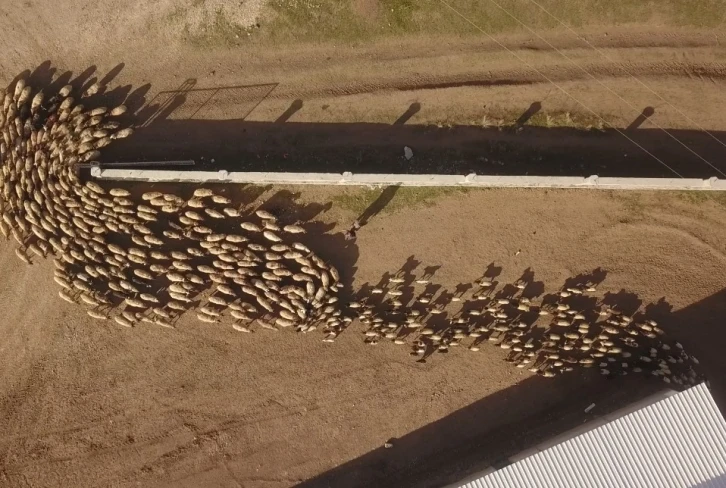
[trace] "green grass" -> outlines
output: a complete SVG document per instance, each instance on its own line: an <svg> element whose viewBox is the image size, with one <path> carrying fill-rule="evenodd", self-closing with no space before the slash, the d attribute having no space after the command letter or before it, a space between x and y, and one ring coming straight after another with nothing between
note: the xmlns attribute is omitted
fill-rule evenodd
<svg viewBox="0 0 726 488"><path fill-rule="evenodd" d="M680 200L690 204L699 205L709 202L713 202L721 206L726 207L726 192L716 191L682 191L676 193L675 196Z"/></svg>
<svg viewBox="0 0 726 488"><path fill-rule="evenodd" d="M185 38L193 45L203 48L211 48L217 46L225 46L227 47L240 45L247 40L250 29L241 26L228 19L220 9L212 15L208 16L194 32L190 31L188 26L185 26Z"/></svg>
<svg viewBox="0 0 726 488"><path fill-rule="evenodd" d="M415 13L420 9L419 2L415 2L411 0L380 0L380 4L390 28L395 31L400 30L404 32L413 24Z"/></svg>
<svg viewBox="0 0 726 488"><path fill-rule="evenodd" d="M581 113L561 111L540 111L524 123L524 127L561 128L569 128L583 130L603 130L609 128L608 122L613 123L614 117L606 115L599 117L586 113ZM465 120L454 117L429 122L428 125L441 129L450 129L461 125L476 126L486 129L500 128L505 129L514 127L523 112L519 111L497 109L490 110L478 120Z"/></svg>
<svg viewBox="0 0 726 488"><path fill-rule="evenodd" d="M353 43L385 38L411 36L441 36L480 37L486 35L438 0L378 0L377 18L364 18L353 6L354 0L270 0L262 16L260 29L248 29L227 18L221 11L209 15L200 26L191 29L186 18L189 9L204 5L205 0L193 0L185 6L179 6L166 16L165 21L181 30L186 41L201 48L240 46L251 42L262 43L321 42L328 41ZM495 0L502 8L488 0L444 0L468 19L489 34L527 31L518 20L533 30L563 29L557 19L575 28L590 25L647 24L650 20L669 26L716 27L726 25L726 8L721 0L537 0L552 16L527 0Z"/></svg>
<svg viewBox="0 0 726 488"><path fill-rule="evenodd" d="M690 25L708 27L715 27L722 25L726 22L726 6L722 0L698 0L691 2L672 2L673 15L681 25Z"/></svg>
<svg viewBox="0 0 726 488"><path fill-rule="evenodd" d="M465 194L474 191L497 191L492 189L482 188L436 187L400 187L389 203L381 209L381 214L394 213L408 208L429 207L434 206L439 199L450 196ZM378 199L386 188L357 188L347 190L332 197L333 204L343 210L357 215L361 214ZM648 198L650 192L608 191L609 197L623 204L624 213L620 219L621 223L632 223L644 219L647 209L655 203ZM712 202L726 208L726 192L683 191L677 192L661 192L662 197L660 201L667 201L672 198L697 206Z"/></svg>
<svg viewBox="0 0 726 488"><path fill-rule="evenodd" d="M525 125L530 126L550 128L559 127L568 127L588 130L595 129L601 130L607 126L601 118L590 114L563 112L539 112L530 118ZM607 116L602 118L607 120Z"/></svg>
<svg viewBox="0 0 726 488"><path fill-rule="evenodd" d="M586 130L596 129L601 130L608 126L602 121L609 118L605 116L599 117L589 114L561 111L539 111L527 120L523 126L527 126L549 128L572 128ZM509 110L505 112L501 111L492 111L492 113L484 116L479 123L474 123L471 125L479 125L485 128L490 127L510 127L515 125L522 113Z"/></svg>
<svg viewBox="0 0 726 488"><path fill-rule="evenodd" d="M403 209L424 206L433 206L438 199L449 195L464 194L472 190L468 188L448 187L400 187L389 203L382 209L381 213L395 212ZM380 197L385 189L364 189L352 189L332 198L334 205L356 214L361 214Z"/></svg>
<svg viewBox="0 0 726 488"><path fill-rule="evenodd" d="M481 32L438 0L378 0L379 15L375 22L360 17L352 7L353 0L271 0L271 13L263 23L263 29L254 35L262 40L283 41L314 41L333 40L354 42L375 38L417 34L426 35L482 36ZM652 19L661 24L676 26L714 27L726 24L726 10L722 0L537 0L552 16L530 2L519 0L496 0L501 9L489 0L445 0L454 8L488 33L494 34L526 30L509 12L530 28L538 30L562 27L554 17L574 27L593 25L647 24Z"/></svg>
<svg viewBox="0 0 726 488"><path fill-rule="evenodd" d="M609 191L608 196L622 204L625 214L620 220L621 223L631 223L635 220L639 220L644 216L647 205L644 201L644 195L639 192L623 191Z"/></svg>
<svg viewBox="0 0 726 488"><path fill-rule="evenodd" d="M357 19L348 0L271 0L268 5L273 13L271 23L264 23L262 34L270 40L336 40L341 39L352 40L364 37L365 26L362 19Z"/></svg>
<svg viewBox="0 0 726 488"><path fill-rule="evenodd" d="M623 207L624 212L620 219L620 223L632 223L640 221L646 216L646 212L650 209L661 207L667 208L678 201L698 208L710 202L726 209L726 192L714 191L663 191L653 192L645 191L641 192L623 191L608 191L609 197L621 203Z"/></svg>

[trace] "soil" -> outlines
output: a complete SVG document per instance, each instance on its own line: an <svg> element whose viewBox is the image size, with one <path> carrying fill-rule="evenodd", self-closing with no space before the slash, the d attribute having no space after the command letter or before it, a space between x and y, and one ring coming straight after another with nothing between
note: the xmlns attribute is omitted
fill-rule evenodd
<svg viewBox="0 0 726 488"><path fill-rule="evenodd" d="M373 47L299 49L293 57L277 50L273 56L261 51L230 67L221 53L201 60L186 56L184 64L172 68L176 80L155 81L146 97L152 102L141 118L149 118L148 130L129 143L117 145L105 154L106 161L194 158L207 168L243 170L293 170L413 173L580 175L664 177L723 177L726 139L720 101L726 73L722 48L713 37L701 33L660 36L655 31L591 36L603 56L596 56L564 34L553 35L550 41L558 51L530 40L509 41L512 49L534 68L525 68L508 53L485 41L444 41L445 48L423 40ZM415 157L409 161L403 158L403 146L413 147ZM542 74L557 84L543 82Z"/></svg>
<svg viewBox="0 0 726 488"><path fill-rule="evenodd" d="M352 7L354 11L360 18L364 19L368 22L374 22L378 19L381 7L378 0L354 0Z"/></svg>
<svg viewBox="0 0 726 488"><path fill-rule="evenodd" d="M310 45L202 51L183 43L168 30L148 31L149 21L174 2L137 2L122 11L111 1L73 2L73 9L62 9L49 0L24 4L0 14L0 77L8 81L27 68L40 80L54 74L84 85L94 78L111 80L108 103L130 97L146 126L126 142L108 147L107 160L202 158L204 166L231 169L271 169L572 174L721 177L724 166L726 119L721 111L726 63L718 32L632 27L591 29L584 33L607 59L564 31L546 37L559 51L533 36L502 36L503 44L536 69L528 67L490 40L453 38L392 40L360 45ZM438 486L461 479L545 438L661 388L658 383L635 377L612 381L581 373L549 381L511 367L500 350L487 347L476 353L461 349L419 363L395 345L364 346L359 327L352 327L333 344L322 343L318 334L260 333L245 335L185 317L174 331L144 326L128 330L94 321L57 297L49 262L28 267L16 260L10 244L1 247L0 309L6 315L0 326L0 485L26 487L83 486L217 486L221 487ZM387 271L438 266L434 280L449 292L480 277L488 265L501 268L500 283L510 282L531 271L543 294L557 289L570 277L606 270L598 294L624 308L647 309L701 361L721 406L726 398L723 316L726 230L721 199L686 194L492 190L446 193L411 201L399 194L346 244L341 234L359 214L356 189L270 188L255 196L319 221L326 234L310 244L338 266L352 289L377 283ZM552 127L515 122L537 102L554 120ZM615 130L597 131L598 115L652 153L652 157ZM648 106L656 112L638 126L638 115ZM404 145L414 148L412 163L402 161ZM696 156L658 128L670 129ZM587 415L582 412L593 401L598 406ZM586 69L573 66L560 51Z"/></svg>
<svg viewBox="0 0 726 488"><path fill-rule="evenodd" d="M418 363L402 345L364 346L360 327L354 326L332 344L324 344L318 334L271 333L239 334L226 325L207 326L187 317L174 330L146 327L123 330L114 325L93 323L81 310L57 299L48 262L28 267L19 262L8 245L1 253L6 279L1 282L0 305L7 315L2 324L0 414L3 482L9 486L296 486L438 486L460 479L538 441L661 388L659 384L636 376L608 382L590 374L576 374L551 381L517 370L502 360L505 352L486 346L477 353L462 349ZM357 289L403 267L420 276L426 267L439 266L433 281L451 292L481 276L489 264L502 270L497 280L506 284L531 271L538 293L555 291L570 277L607 270L598 295L628 310L645 307L702 362L720 399L724 398L721 314L724 308L722 277L726 269L723 222L726 210L714 201L689 201L682 195L560 191L474 191L438 196L434 204L418 203L397 207L396 197L358 232L358 239L343 250L332 244L359 213L341 203L340 189L302 190L296 205L311 214L330 208L316 217L331 230L331 238L315 246L350 278ZM269 189L259 201L280 200L279 189ZM589 414L582 412L593 401L598 407ZM381 447L392 438L393 449Z"/></svg>

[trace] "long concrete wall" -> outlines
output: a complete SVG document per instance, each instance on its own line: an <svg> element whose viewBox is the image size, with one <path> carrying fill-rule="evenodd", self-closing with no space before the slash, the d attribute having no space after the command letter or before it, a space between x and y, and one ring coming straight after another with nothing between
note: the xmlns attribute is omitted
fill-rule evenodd
<svg viewBox="0 0 726 488"><path fill-rule="evenodd" d="M514 176L456 175L426 175L327 173L302 173L198 171L146 170L118 169L103 169L96 167L91 169L91 176L99 179L152 182L215 183L302 185L341 185L377 187L394 185L420 187L434 186L470 187L531 188L571 188L633 190L695 190L718 191L726 190L726 181L714 177L709 179L673 178L618 178L593 176L583 177Z"/></svg>

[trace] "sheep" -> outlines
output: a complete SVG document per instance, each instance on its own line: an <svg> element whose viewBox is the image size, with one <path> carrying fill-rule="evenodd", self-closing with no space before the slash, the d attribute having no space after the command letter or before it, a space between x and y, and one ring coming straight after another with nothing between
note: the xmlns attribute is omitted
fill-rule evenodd
<svg viewBox="0 0 726 488"><path fill-rule="evenodd" d="M87 310L87 314L91 317L98 320L107 320L108 316L105 314L101 312L91 309L92 310Z"/></svg>
<svg viewBox="0 0 726 488"><path fill-rule="evenodd" d="M196 188L193 197L185 201L171 193L145 192L139 200L128 190L117 188L106 190L95 181L81 182L72 169L75 164L98 157L98 149L133 133L108 117L124 114L126 107L85 109L70 97L71 87L63 87L44 107L45 94L19 81L7 96L0 91L0 152L3 164L0 168L0 233L18 241L17 256L30 264L29 253L42 257L55 253L54 266L64 271L53 276L61 288L61 297L72 303L81 301L94 307L110 305L101 292L107 288L121 296L128 307L149 311L142 317L125 309L115 320L128 328L140 320L171 328L171 316L193 307L192 297L202 296L210 285L214 287L208 303L197 312L209 322L217 322L220 312L211 305L229 309L236 320L251 321L258 313L255 306L235 301L247 296L267 315L256 323L271 330L295 326L297 332L308 332L322 326L326 342L332 342L355 316L369 327L369 345L383 338L403 345L408 333L420 330L422 339L414 344L414 355L423 354L428 346L443 352L469 339L468 349L476 351L485 340L510 351L511 360L519 368L527 367L546 378L580 367L592 367L595 360L604 362L608 374L657 370L658 375L676 384L689 384L699 377L694 371L676 372L676 367L698 364L677 345L662 343L663 332L653 320L636 320L612 308L602 307L592 322L584 311L573 310L571 300L596 290L591 282L558 289L555 304L543 306L520 295L528 288L525 280L514 281L515 296L494 296L495 284L490 277L481 278L470 300L460 296L438 302L429 292L418 293L412 310L404 314L403 288L396 288L410 278L398 272L390 280L390 285L373 288L367 298L346 308L336 297L342 285L339 272L300 242L291 242L291 236L306 233L299 224L281 225L272 213L258 208L253 215L260 221L237 221L242 233L224 234L204 221L237 218L244 214L229 199L206 188ZM430 328L429 317L444 315L450 302L463 302L467 307L447 322L446 328ZM542 339L532 334L538 327L524 315L551 317ZM29 121L28 114L42 114L45 107L54 116L38 128ZM368 299L383 297L387 313L403 315L388 321ZM88 316L101 320L110 318L106 311L90 310ZM410 280L416 285L429 285L430 275ZM156 280L168 283L166 292L151 287ZM234 323L235 331L251 332L250 326ZM163 308L159 302L167 294L171 301ZM119 244L129 239L138 247ZM174 240L180 247L166 250Z"/></svg>

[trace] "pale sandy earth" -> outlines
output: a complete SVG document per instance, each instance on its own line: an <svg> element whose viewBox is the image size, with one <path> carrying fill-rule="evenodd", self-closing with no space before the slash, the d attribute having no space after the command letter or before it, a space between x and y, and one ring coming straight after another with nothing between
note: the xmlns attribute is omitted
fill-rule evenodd
<svg viewBox="0 0 726 488"><path fill-rule="evenodd" d="M419 364L394 345L365 346L356 326L333 344L322 344L319 335L257 333L243 336L226 326L205 326L187 318L173 331L142 327L129 330L90 321L81 311L56 298L48 264L25 267L6 245L2 253L4 273L0 302L7 319L2 322L2 460L4 481L11 486L281 486L290 486L377 449L389 438L401 438L422 428L426 442L405 452L384 449L383 464L368 465L345 486L365 486L384 474L391 487L424 472L431 487L448 479L452 473L426 470L441 460L440 446L480 446L478 463L498 458L500 446L487 446L486 440L504 425L515 438L525 435L516 426L545 422L552 409L580 411L593 400L602 405L611 396L637 397L652 384L639 380L610 382L578 374L560 381L537 380L502 361L502 353L487 347L477 354L461 349ZM717 338L725 337L718 316L725 305L708 301L721 291L726 262L722 221L726 210L714 202L684 203L681 197L637 194L525 191L473 191L467 194L440 197L435 208L423 205L378 215L360 231L355 250L356 285L378 281L383 273L399 269L411 255L425 266L442 265L434 280L450 290L481 275L490 262L502 267L501 282L514 280L529 267L550 292L569 277L601 267L608 272L600 293L630 291L646 305L665 298L673 313L661 313L668 328L698 356L711 374L725 367ZM334 204L322 219L348 222L356 215ZM304 200L329 201L332 190L305 193ZM466 407L464 418L446 425L446 417ZM444 424L434 436L430 424L441 419Z"/></svg>
<svg viewBox="0 0 726 488"><path fill-rule="evenodd" d="M129 330L90 321L83 311L58 299L49 262L27 267L15 259L10 242L1 248L0 311L0 486L37 487L74 486L264 487L309 486L439 486L470 474L531 443L583 421L582 410L594 400L593 416L652 391L653 383L634 378L608 382L580 373L549 382L508 366L501 350L455 351L420 364L395 345L364 346L358 326L326 345L317 334L270 333L240 334L225 326L202 325L188 317L173 331L143 326ZM85 78L100 78L123 62L112 83L125 95L135 90L158 103L191 78L194 88L214 88L211 98L197 94L160 119L298 124L393 124L415 102L421 106L405 125L481 125L483 116L516 118L537 100L551 113L588 114L587 110L488 40L420 39L351 46L307 45L286 49L198 51L152 21L174 10L176 2L112 2L108 0L62 2L43 0L0 7L0 78L7 80L48 60L60 72L97 68ZM449 290L480 277L490 262L502 268L499 282L513 281L529 268L547 292L558 289L567 278L601 268L608 274L598 294L626 290L635 296L618 298L628 306L664 301L654 311L667 329L701 360L720 400L726 397L723 331L726 209L718 201L675 194L550 191L477 191L440 195L428 203L391 204L345 246L340 234L359 214L336 189L292 189L301 193L298 203L332 204L314 217L329 224L330 236L320 239L321 254L338 265L356 288L401 268L411 256L425 266L441 266L433 280ZM548 34L548 39L575 61L575 65L532 36L502 38L506 45L607 121L626 128L647 105L657 110L642 128L707 129L719 137L726 128L722 107L726 59L719 32L634 28L592 30L586 34L610 59L592 53L563 32ZM720 169L726 149L711 141L708 160ZM152 141L134 154L133 137L119 155L144 156L153 152ZM309 144L293 132L280 144L285 148ZM162 148L185 142L179 139L155 141ZM226 128L244 142L243 126ZM647 84L647 89L622 72L623 67ZM269 188L260 201L280 190ZM395 437L392 450L381 447Z"/></svg>

